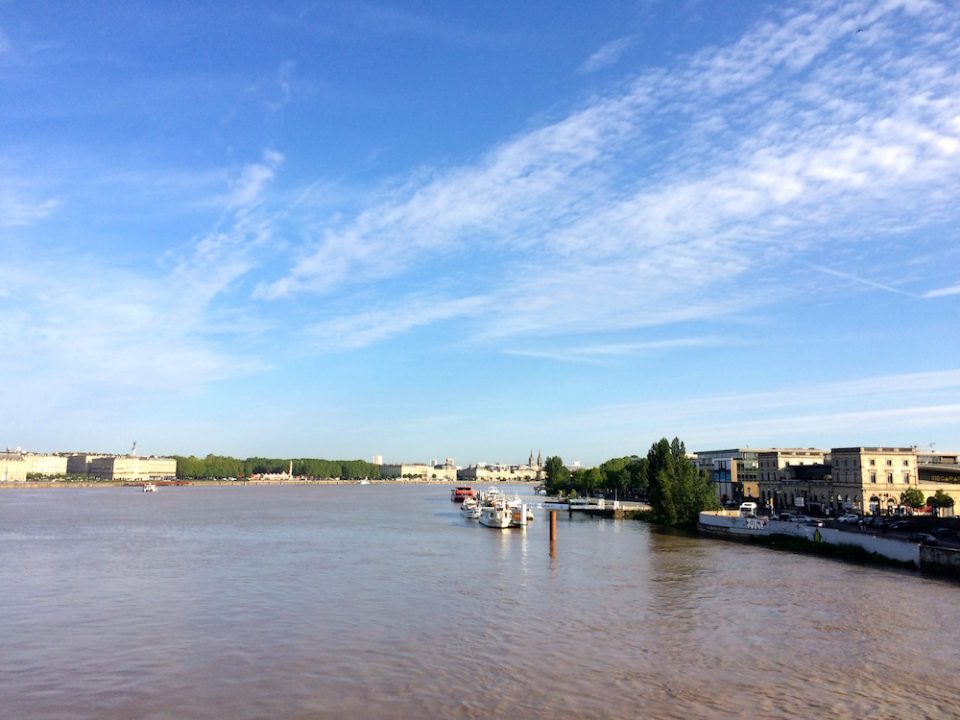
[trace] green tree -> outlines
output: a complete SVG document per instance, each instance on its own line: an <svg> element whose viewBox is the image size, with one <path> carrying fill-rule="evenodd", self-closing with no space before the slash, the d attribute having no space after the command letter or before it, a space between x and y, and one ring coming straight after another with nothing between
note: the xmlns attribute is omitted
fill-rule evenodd
<svg viewBox="0 0 960 720"><path fill-rule="evenodd" d="M569 485L578 495L585 496L589 496L595 492L604 488L604 476L599 468L579 468L570 475Z"/></svg>
<svg viewBox="0 0 960 720"><path fill-rule="evenodd" d="M551 456L546 459L544 466L544 471L546 478L545 485L548 493L555 494L562 492L566 492L569 488L570 473L559 456Z"/></svg>
<svg viewBox="0 0 960 720"><path fill-rule="evenodd" d="M629 473L628 493L641 498L647 498L649 489L648 478L648 467L649 463L647 457L642 457L632 456L626 468Z"/></svg>
<svg viewBox="0 0 960 720"><path fill-rule="evenodd" d="M903 491L900 496L900 500L901 504L914 509L918 509L924 507L926 502L923 492L914 486Z"/></svg>
<svg viewBox="0 0 960 720"><path fill-rule="evenodd" d="M668 525L683 525L695 522L700 511L718 506L714 490L705 474L701 473L687 456L684 444L677 438L670 442L663 438L652 445L648 453L646 470L649 502L657 520Z"/></svg>
<svg viewBox="0 0 960 720"><path fill-rule="evenodd" d="M610 459L599 466L599 470L602 475L602 487L608 492L616 492L622 497L627 493L630 483L630 474L629 465L632 459L628 457Z"/></svg>
<svg viewBox="0 0 960 720"><path fill-rule="evenodd" d="M934 504L939 509L944 509L953 507L955 503L953 498L941 489L938 489L934 496Z"/></svg>
<svg viewBox="0 0 960 720"><path fill-rule="evenodd" d="M604 490L604 475L598 467L587 469L583 475L581 488L584 495L589 496L598 491Z"/></svg>

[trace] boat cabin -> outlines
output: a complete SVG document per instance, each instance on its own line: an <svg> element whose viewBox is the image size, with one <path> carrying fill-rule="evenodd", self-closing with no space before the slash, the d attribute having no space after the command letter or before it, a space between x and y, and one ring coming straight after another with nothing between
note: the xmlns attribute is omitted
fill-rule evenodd
<svg viewBox="0 0 960 720"><path fill-rule="evenodd" d="M468 486L457 486L451 490L451 500L455 502L462 502L466 499L475 497L475 493L472 487Z"/></svg>

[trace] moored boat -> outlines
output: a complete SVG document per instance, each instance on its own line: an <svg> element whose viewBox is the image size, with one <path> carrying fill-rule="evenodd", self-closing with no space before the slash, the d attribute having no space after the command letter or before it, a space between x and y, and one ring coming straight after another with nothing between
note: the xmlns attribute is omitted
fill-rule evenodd
<svg viewBox="0 0 960 720"><path fill-rule="evenodd" d="M467 519L479 519L481 515L481 507L475 498L468 498L463 501L460 510L460 512L463 517Z"/></svg>
<svg viewBox="0 0 960 720"><path fill-rule="evenodd" d="M152 483L148 483L143 485L143 492L156 492L157 488L156 484Z"/></svg>
<svg viewBox="0 0 960 720"><path fill-rule="evenodd" d="M535 518L531 508L523 503L519 496L515 495L513 499L508 501L508 504L512 511L516 512L522 509L525 521L531 521Z"/></svg>
<svg viewBox="0 0 960 720"><path fill-rule="evenodd" d="M510 507L504 502L496 502L489 505L485 505L480 508L481 513L479 519L480 524L493 528L501 529L510 527L512 523L513 513Z"/></svg>
<svg viewBox="0 0 960 720"><path fill-rule="evenodd" d="M458 486L451 489L451 501L456 502L462 502L468 498L475 498L475 493L472 487L468 486Z"/></svg>

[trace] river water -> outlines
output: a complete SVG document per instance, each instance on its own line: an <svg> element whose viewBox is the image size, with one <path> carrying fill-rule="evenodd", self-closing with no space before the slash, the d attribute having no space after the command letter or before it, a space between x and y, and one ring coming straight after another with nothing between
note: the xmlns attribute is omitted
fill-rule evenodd
<svg viewBox="0 0 960 720"><path fill-rule="evenodd" d="M492 530L461 518L444 486L164 487L152 495L133 488L0 491L0 719L33 720L344 718L667 718L956 717L960 712L960 586L906 572L868 567L659 531L641 522L559 517L557 555L550 557L546 513L525 530Z"/></svg>

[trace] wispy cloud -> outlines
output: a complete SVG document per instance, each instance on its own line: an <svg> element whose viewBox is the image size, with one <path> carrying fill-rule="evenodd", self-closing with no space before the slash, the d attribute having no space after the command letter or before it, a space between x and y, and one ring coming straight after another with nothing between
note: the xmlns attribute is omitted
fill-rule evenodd
<svg viewBox="0 0 960 720"><path fill-rule="evenodd" d="M934 404L930 405L915 405L879 410L817 412L801 415L786 415L762 419L722 419L709 426L703 425L691 429L685 437L713 448L719 437L725 439L720 444L726 447L759 446L771 447L816 444L824 449L854 445L902 446L921 445L929 440L926 431L960 421L960 404ZM890 427L903 428L894 437L890 435Z"/></svg>
<svg viewBox="0 0 960 720"><path fill-rule="evenodd" d="M960 294L960 284L952 286L940 288L928 291L923 294L922 298L936 298L956 295Z"/></svg>
<svg viewBox="0 0 960 720"><path fill-rule="evenodd" d="M10 292L3 300L10 320L6 326L7 340L19 353L0 359L0 369L6 381L23 401L32 396L45 397L51 411L93 406L91 398L98 398L96 409L108 411L107 405L154 397L158 394L199 392L209 383L262 370L267 365L249 350L237 350L230 339L245 332L245 319L235 317L229 308L217 307L217 300L231 291L233 284L257 263L253 252L269 240L272 230L270 215L257 208L281 156L268 149L261 162L248 164L240 173L215 228L190 242L180 257L168 256L152 267L129 267L85 254L82 249L47 252L40 248L0 265L0 284Z"/></svg>
<svg viewBox="0 0 960 720"><path fill-rule="evenodd" d="M575 362L599 364L611 358L626 356L638 356L666 352L672 350L706 346L712 344L719 344L719 338L703 337L691 337L649 341L621 342L587 345L554 346L549 348L539 347L534 349L512 348L504 350L506 354L530 358L555 360L563 362Z"/></svg>
<svg viewBox="0 0 960 720"><path fill-rule="evenodd" d="M267 108L272 112L277 112L284 108L290 101L292 96L291 84L293 72L296 67L296 62L292 61L285 61L280 66L276 74L276 82L280 95L278 99L272 100L267 102Z"/></svg>
<svg viewBox="0 0 960 720"><path fill-rule="evenodd" d="M616 64L625 52L631 48L637 41L637 36L627 36L616 39L605 44L595 52L580 66L580 73L590 73Z"/></svg>
<svg viewBox="0 0 960 720"><path fill-rule="evenodd" d="M807 263L806 266L821 273L869 287L908 297L917 297L915 294L907 292L898 288L834 269L814 264Z"/></svg>
<svg viewBox="0 0 960 720"><path fill-rule="evenodd" d="M273 150L266 150L263 154L262 162L247 164L233 186L229 202L230 208L240 208L252 205L257 202L263 189L274 177L276 171L284 159L282 154Z"/></svg>
<svg viewBox="0 0 960 720"><path fill-rule="evenodd" d="M423 171L375 196L357 215L325 224L284 275L257 287L256 298L281 299L304 293L329 293L347 282L419 277L434 260L480 257L495 270L484 290L490 298L474 326L477 335L524 333L542 336L680 322L738 312L770 300L755 276L802 259L839 277L856 277L814 258L831 245L905 236L931 223L957 219L960 173L960 49L943 41L960 23L958 8L935 2L826 2L784 11L777 20L760 24L731 46L706 49L671 68L639 75L620 90L584 105L562 118L518 135L467 165ZM909 294L887 283L875 282L876 289Z"/></svg>
<svg viewBox="0 0 960 720"><path fill-rule="evenodd" d="M473 316L482 310L488 299L482 296L471 296L452 300L437 301L426 297L409 299L400 307L368 311L339 317L314 324L306 330L317 348L328 350L350 349L368 346L406 332L414 328L438 322Z"/></svg>
<svg viewBox="0 0 960 720"><path fill-rule="evenodd" d="M59 202L54 199L35 200L26 198L19 194L6 188L0 181L0 227L21 227L33 224L47 217L56 211Z"/></svg>
<svg viewBox="0 0 960 720"><path fill-rule="evenodd" d="M632 404L602 406L585 413L579 421L586 428L596 423L615 432L638 435L661 433L663 428L671 428L690 443L706 443L711 447L719 447L830 444L920 444L930 439L914 436L921 429L960 420L960 404L951 401L960 389L960 369L879 376L855 380L791 386L745 393L692 395ZM889 437L890 427L902 428L898 437ZM883 437L870 436L879 432L885 433Z"/></svg>
<svg viewBox="0 0 960 720"><path fill-rule="evenodd" d="M454 44L498 43L502 40L497 36L478 28L465 26L447 21L435 14L373 2L346 2L330 0L313 4L295 15L275 14L271 17L272 22L285 26L292 26L315 35L327 36L364 41L380 36L400 36L431 40Z"/></svg>

